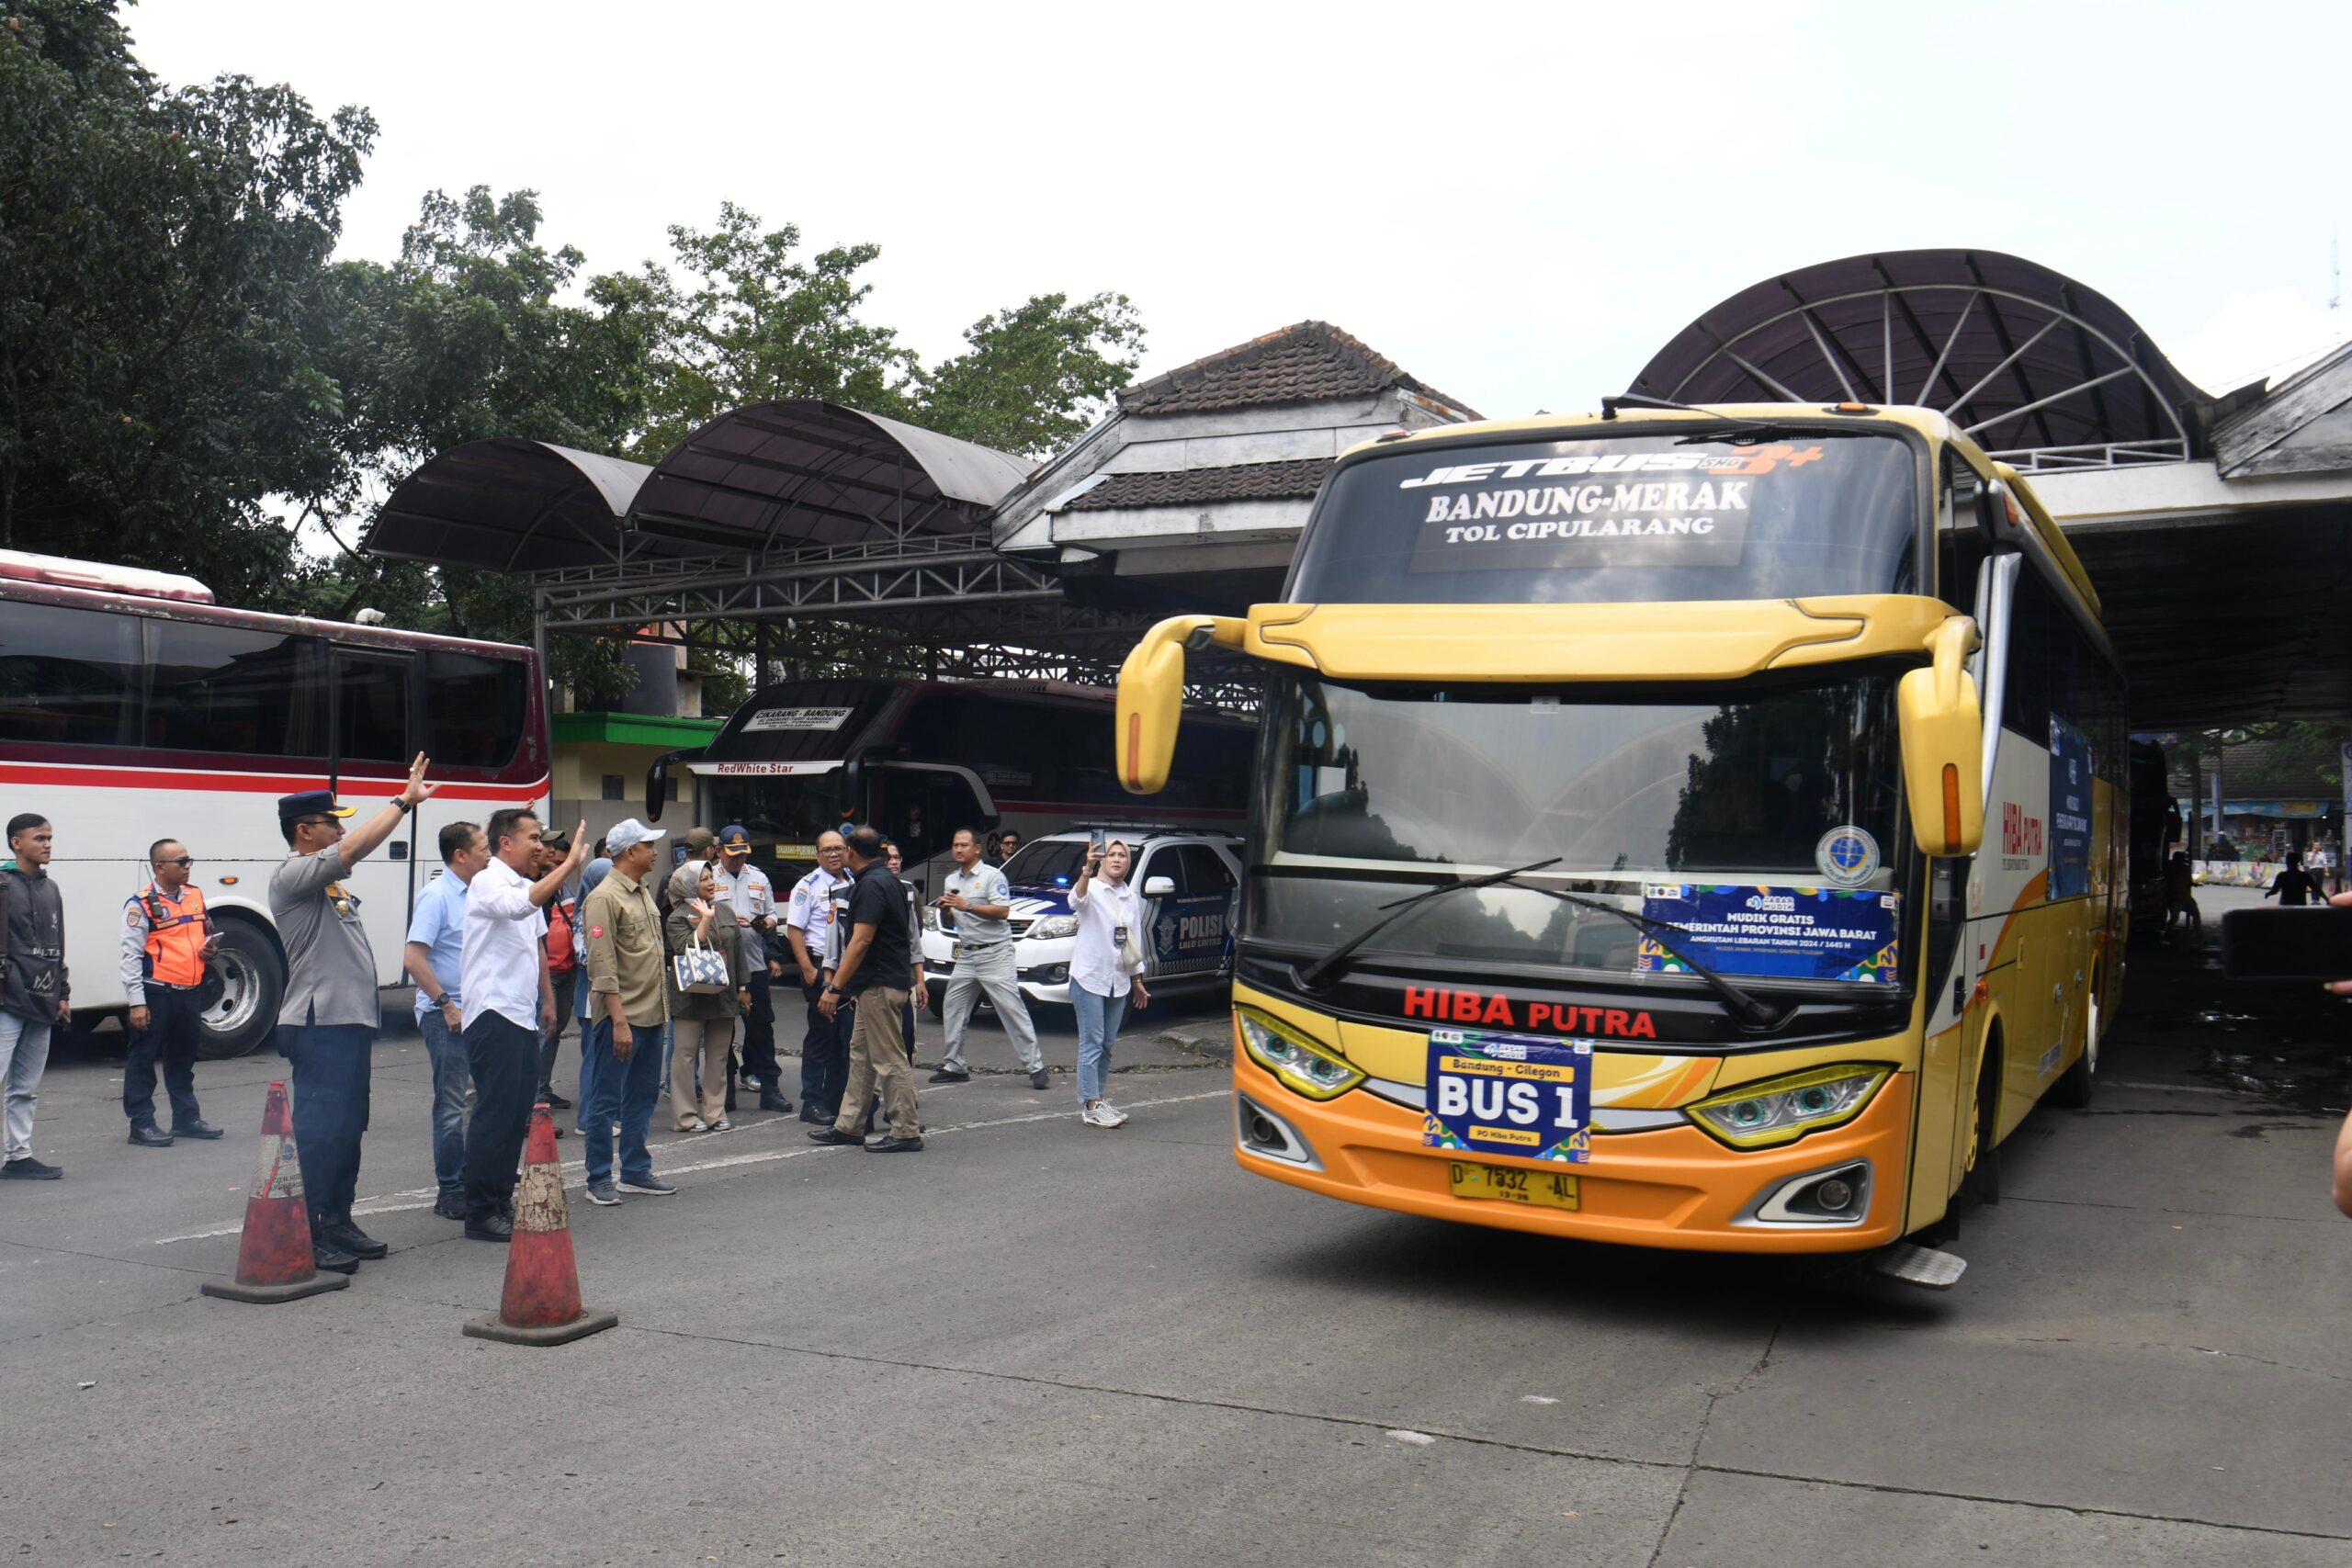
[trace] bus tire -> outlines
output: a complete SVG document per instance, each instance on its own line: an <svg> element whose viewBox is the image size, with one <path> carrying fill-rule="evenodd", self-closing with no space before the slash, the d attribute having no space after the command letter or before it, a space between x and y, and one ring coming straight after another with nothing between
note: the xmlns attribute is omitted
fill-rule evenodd
<svg viewBox="0 0 2352 1568"><path fill-rule="evenodd" d="M271 1035L286 992L286 966L274 935L254 921L226 916L220 919L220 943L211 963L223 980L221 995L202 1015L198 1051L200 1060L220 1060L246 1055Z"/></svg>
<svg viewBox="0 0 2352 1568"><path fill-rule="evenodd" d="M2099 1050L2100 1015L2098 983L2095 977L2087 1004L2084 1046L2075 1060L2051 1089L2048 1097L2053 1106L2070 1109L2087 1109L2093 1102Z"/></svg>
<svg viewBox="0 0 2352 1568"><path fill-rule="evenodd" d="M2001 1036L1997 1024L1988 1033L1978 1077L1969 1147L1960 1186L1959 1197L1968 1206L1997 1206L2001 1194L1999 1154L1996 1142L2000 1090Z"/></svg>

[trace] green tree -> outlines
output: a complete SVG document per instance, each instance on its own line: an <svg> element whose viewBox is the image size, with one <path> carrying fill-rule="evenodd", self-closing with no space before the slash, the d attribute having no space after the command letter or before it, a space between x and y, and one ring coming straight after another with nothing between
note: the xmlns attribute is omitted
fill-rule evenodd
<svg viewBox="0 0 2352 1568"><path fill-rule="evenodd" d="M341 441L345 414L335 380L318 363L318 278L377 128L365 110L348 107L323 119L293 90L226 75L208 86L166 90L137 63L112 0L28 0L0 28L0 547L128 560L202 574L231 603L256 603L295 566L291 538L262 504L271 495L317 496L346 483Z"/></svg>
<svg viewBox="0 0 2352 1568"><path fill-rule="evenodd" d="M965 333L967 350L919 376L916 423L1002 451L1043 458L1067 445L1099 417L1113 394L1127 384L1139 362L1146 332L1127 296L1105 292L1072 305L1063 293L1035 296L1023 305L983 317Z"/></svg>

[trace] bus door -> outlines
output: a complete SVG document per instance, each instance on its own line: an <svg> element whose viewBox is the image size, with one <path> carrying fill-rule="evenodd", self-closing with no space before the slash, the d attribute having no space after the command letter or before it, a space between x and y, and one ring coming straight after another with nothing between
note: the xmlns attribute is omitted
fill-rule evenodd
<svg viewBox="0 0 2352 1568"><path fill-rule="evenodd" d="M330 682L331 785L342 802L358 808L346 826L365 819L400 791L401 784L383 775L388 772L402 775L416 752L413 657L337 647L331 651L332 679ZM360 861L344 885L357 895L370 945L387 979L396 976L419 874L416 834L422 812L413 813L379 853Z"/></svg>
<svg viewBox="0 0 2352 1568"><path fill-rule="evenodd" d="M970 770L951 764L886 761L870 763L873 824L901 850L903 874L926 893L938 881L955 829L963 826L984 831L996 825L997 816L991 794Z"/></svg>

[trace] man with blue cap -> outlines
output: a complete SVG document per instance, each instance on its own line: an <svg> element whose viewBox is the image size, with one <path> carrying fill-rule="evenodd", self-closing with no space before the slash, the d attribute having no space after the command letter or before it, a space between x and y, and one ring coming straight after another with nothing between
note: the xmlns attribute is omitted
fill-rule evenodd
<svg viewBox="0 0 2352 1568"><path fill-rule="evenodd" d="M368 1110L372 1049L379 1022L379 971L359 914L359 899L342 880L397 829L406 816L439 787L424 780L429 760L419 752L400 795L352 830L345 825L358 808L338 804L330 791L301 792L278 798L277 818L290 853L269 880L269 902L287 962L286 989L276 1033L276 1050L292 1066L292 1119L317 1268L348 1273L364 1258L381 1258L389 1248L357 1228L351 1214Z"/></svg>
<svg viewBox="0 0 2352 1568"><path fill-rule="evenodd" d="M742 935L744 966L751 1001L745 1014L742 1058L744 1072L760 1085L759 1109L790 1114L795 1106L782 1090L782 1070L775 1049L772 978L781 975L781 953L770 945L776 942L776 904L774 886L763 871L751 863L752 844L745 828L739 824L725 827L718 836L718 859L713 869L720 891L735 912Z"/></svg>

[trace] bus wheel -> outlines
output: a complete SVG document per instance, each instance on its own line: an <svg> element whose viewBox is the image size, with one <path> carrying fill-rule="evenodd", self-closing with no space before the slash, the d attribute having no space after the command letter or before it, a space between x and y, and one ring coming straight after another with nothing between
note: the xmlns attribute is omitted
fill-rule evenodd
<svg viewBox="0 0 2352 1568"><path fill-rule="evenodd" d="M245 1055L268 1037L276 1022L285 993L285 963L270 935L250 922L227 919L220 923L221 940L211 964L223 983L220 994L203 1013L198 1050L200 1059L216 1060Z"/></svg>
<svg viewBox="0 0 2352 1568"><path fill-rule="evenodd" d="M1995 1205L2000 1201L2001 1189L1998 1149L1996 1145L1999 1095L2000 1035L1996 1032L1988 1036L1979 1077L1960 1193L1961 1200L1971 1205Z"/></svg>
<svg viewBox="0 0 2352 1568"><path fill-rule="evenodd" d="M2051 1103L2063 1108L2082 1109L2089 1107L2093 1100L2099 1047L2100 1011L2096 980L2086 1005L2086 1037L2083 1048L2077 1058L2048 1093Z"/></svg>

